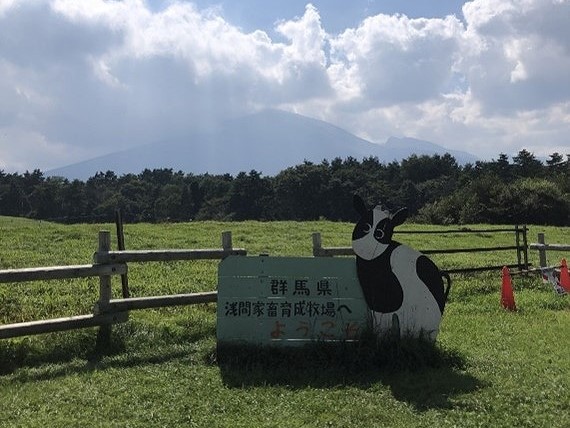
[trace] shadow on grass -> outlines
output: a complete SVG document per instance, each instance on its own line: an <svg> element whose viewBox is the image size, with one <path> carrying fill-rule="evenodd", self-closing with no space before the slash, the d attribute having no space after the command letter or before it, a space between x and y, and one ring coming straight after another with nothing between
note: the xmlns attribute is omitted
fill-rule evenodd
<svg viewBox="0 0 570 428"><path fill-rule="evenodd" d="M29 337L13 340L0 341L0 376L10 376L13 381L23 382L52 379L74 374L110 368L125 368L153 364L159 364L178 359L191 358L194 344L216 334L208 329L196 331L186 330L173 331L167 326L153 326L127 323L119 326L115 326L109 339L105 340L98 329L88 329L69 332Z"/></svg>
<svg viewBox="0 0 570 428"><path fill-rule="evenodd" d="M345 386L368 388L379 383L389 387L395 399L408 403L420 411L432 408L450 408L452 404L450 399L457 395L471 392L484 386L481 381L465 372L465 360L456 352L442 349L436 345L426 342L414 340L397 341L387 340L377 344L373 341L363 341L358 343L320 344L289 348L238 346L222 346L217 348L213 361L219 365L223 381L228 387L239 388L272 385L277 385L295 389L310 387L321 388Z"/></svg>

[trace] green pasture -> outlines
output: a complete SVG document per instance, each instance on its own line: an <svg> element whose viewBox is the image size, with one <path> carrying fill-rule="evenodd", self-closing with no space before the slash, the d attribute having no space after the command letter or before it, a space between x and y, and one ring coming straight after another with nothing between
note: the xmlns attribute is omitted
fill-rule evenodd
<svg viewBox="0 0 570 428"><path fill-rule="evenodd" d="M453 285L436 346L405 342L376 345L368 339L354 346L344 345L291 350L236 349L219 356L216 349L216 306L208 304L131 312L129 322L114 326L111 341L105 349L96 348L97 328L0 340L0 427L462 427L570 427L570 296L558 296L535 275L513 277L518 312L507 312L499 306L501 279L499 271L484 274L452 276ZM198 222L179 224L137 224L124 226L127 249L198 248L220 248L222 231L232 231L234 247L244 247L252 257L258 254L312 256L311 233L320 231L324 246L350 246L351 223L315 222ZM0 269L91 263L97 244L99 230L110 230L115 241L114 225L63 225L0 216ZM91 313L98 294L98 278L0 285L0 324ZM215 290L218 261L129 264L129 284L133 297ZM481 233L474 235L396 235L396 239L419 249L514 245L514 234ZM515 250L506 252L432 256L441 268L516 263ZM529 242L536 242L537 232L544 232L548 243L570 243L570 228L530 226ZM567 253L549 253L549 263L558 264ZM405 230L438 229L442 227L407 224ZM120 297L120 280L114 278L114 297ZM530 262L538 265L537 251L530 251Z"/></svg>

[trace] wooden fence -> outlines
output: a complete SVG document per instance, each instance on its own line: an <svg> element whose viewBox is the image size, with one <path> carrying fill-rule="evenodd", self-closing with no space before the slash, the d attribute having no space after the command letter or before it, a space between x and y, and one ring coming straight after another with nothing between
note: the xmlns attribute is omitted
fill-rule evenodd
<svg viewBox="0 0 570 428"><path fill-rule="evenodd" d="M100 231L99 236L99 245L94 257L94 263L90 265L62 266L0 270L0 283L8 283L93 277L99 277L99 300L95 303L93 313L62 318L0 325L0 339L74 329L99 326L104 336L109 334L112 324L123 322L128 319L128 311L132 310L199 303L217 302L217 291L199 293L144 297L112 299L111 281L113 276L120 275L126 279L128 269L127 263L136 262L222 259L230 255L247 255L245 250L232 248L232 237L230 232L222 232L222 249L187 249L127 251L125 250L111 251L110 231ZM123 280L123 295L128 294Z"/></svg>
<svg viewBox="0 0 570 428"><path fill-rule="evenodd" d="M490 233L514 233L515 237L515 241L514 245L489 247L469 248L459 248L436 250L438 249L431 249L419 250L424 254L443 254L466 253L500 251L516 251L517 264L508 264L508 268L516 268L520 270L524 270L529 268L527 233L529 229L525 226L516 225L511 228L477 229L462 228L458 229L415 231L395 231L395 233L402 234L447 234L451 233L455 234ZM354 255L353 247L323 247L321 234L317 232L313 234L313 256L318 257L345 256ZM475 267L469 267L443 270L448 273L463 273L496 270L502 269L505 265Z"/></svg>
<svg viewBox="0 0 570 428"><path fill-rule="evenodd" d="M122 220L117 219L118 251L111 251L110 232L106 231L99 232L99 244L93 260L93 264L87 265L61 266L0 270L0 283L9 283L94 277L99 277L99 299L95 302L93 313L62 318L0 325L0 339L89 327L100 327L99 331L102 337L108 337L113 324L127 321L129 311L133 310L200 303L217 302L217 291L186 294L139 297L129 297L127 276L128 267L126 263L193 260L211 260L222 259L230 255L247 255L245 249L233 249L231 232L222 232L222 249L125 250L122 229ZM419 234L426 233L438 234L453 233L515 233L515 245L509 246L478 248L461 248L441 250L423 250L424 254L447 254L465 252L508 251L516 250L517 263L508 267L516 267L520 270L529 268L528 257L527 230L526 226L516 226L508 229L469 229L398 232ZM355 255L351 247L323 248L320 233L313 233L313 255L317 257L332 256ZM122 299L112 299L112 277L120 275L122 280ZM546 245L539 235L539 244L532 244L531 248L544 252L549 249L564 250L570 246ZM449 273L468 272L501 269L503 265L446 270Z"/></svg>
<svg viewBox="0 0 570 428"><path fill-rule="evenodd" d="M547 244L545 240L545 233L538 233L538 243L534 243L530 244L530 248L534 250L538 250L539 256L539 267L543 268L548 266L547 255L547 251L555 251L559 252L564 251L570 251L570 245L566 244Z"/></svg>

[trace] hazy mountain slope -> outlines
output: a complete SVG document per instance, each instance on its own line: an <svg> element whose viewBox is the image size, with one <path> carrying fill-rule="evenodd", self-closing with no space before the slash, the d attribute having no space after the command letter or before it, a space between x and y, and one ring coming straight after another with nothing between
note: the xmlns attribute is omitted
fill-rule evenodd
<svg viewBox="0 0 570 428"><path fill-rule="evenodd" d="M414 153L418 155L428 155L449 153L456 159L459 164L473 163L479 160L476 156L463 151L447 149L439 145L423 140L407 137L400 138L390 137L385 144L381 145L380 149L382 153L382 158L386 160L393 159L400 160L409 156Z"/></svg>
<svg viewBox="0 0 570 428"><path fill-rule="evenodd" d="M138 173L147 168L170 168L190 173L236 173L255 169L266 175L273 175L286 168L307 160L318 163L325 159L354 157L360 160L368 156L377 156L383 161L401 160L413 153L423 154L446 153L446 148L419 140L390 138L385 145L373 144L329 123L290 113L274 110L268 110L228 121L212 132L191 134L182 139L166 140L113 153L49 171L47 175L57 175L72 178L86 179L97 172L110 170L120 175L127 173Z"/></svg>

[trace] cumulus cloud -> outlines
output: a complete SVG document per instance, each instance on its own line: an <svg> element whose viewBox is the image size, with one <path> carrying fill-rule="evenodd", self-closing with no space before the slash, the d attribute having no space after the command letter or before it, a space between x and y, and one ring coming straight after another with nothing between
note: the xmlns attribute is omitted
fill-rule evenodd
<svg viewBox="0 0 570 428"><path fill-rule="evenodd" d="M8 135L17 145L0 140L0 168L49 168L134 145L181 136L194 129L215 126L217 121L260 108L279 107L327 120L378 143L393 135L414 136L490 157L501 151L511 153L528 146L540 155L569 147L565 139L570 129L570 31L565 18L570 15L569 0L475 0L464 4L462 20L454 16L412 19L404 15L379 15L367 17L357 26L335 34L329 34L317 8L309 3L299 17L284 17L275 24L276 41L263 28L248 33L224 19L219 9L201 10L191 2L173 1L157 12L150 9L145 1L67 0L0 0L0 135ZM35 158L24 155L23 148L40 154Z"/></svg>
<svg viewBox="0 0 570 428"><path fill-rule="evenodd" d="M380 15L368 18L357 28L348 30L331 41L333 62L328 72L344 102L334 105L328 112L335 120L364 137L380 142L391 135L410 135L439 142L453 148L463 148L488 157L501 150L511 154L523 147L533 147L537 154L545 155L554 148L560 151L570 127L567 114L554 116L554 112L568 112L570 63L570 29L564 23L564 16L570 16L570 2L561 0L475 0L464 5L464 23L452 15L442 19L410 19L405 16ZM544 123L549 123L547 135L542 128Z"/></svg>
<svg viewBox="0 0 570 428"><path fill-rule="evenodd" d="M35 165L40 165L45 163L45 159L55 159L59 162L66 164L70 163L82 158L92 155L88 150L54 141L48 141L44 135L37 132L24 130L20 128L4 127L0 129L0 170L15 171L23 171L36 169Z"/></svg>
<svg viewBox="0 0 570 428"><path fill-rule="evenodd" d="M335 66L341 65L345 70L340 74L352 75L353 84L358 90L353 91L374 105L391 105L396 103L423 101L438 95L443 91L449 89L453 75L453 68L463 28L459 20L453 16L442 19L410 19L405 16L378 15L365 20L359 28L348 30L331 41L333 62ZM339 74L338 68L333 71Z"/></svg>
<svg viewBox="0 0 570 428"><path fill-rule="evenodd" d="M474 94L488 112L507 112L545 108L554 103L567 101L570 96L570 87L567 83L570 72L570 30L564 17L570 16L570 2L557 0L514 0L508 1L489 0L466 3L463 9L468 31L481 47L475 55L466 57L464 70Z"/></svg>

